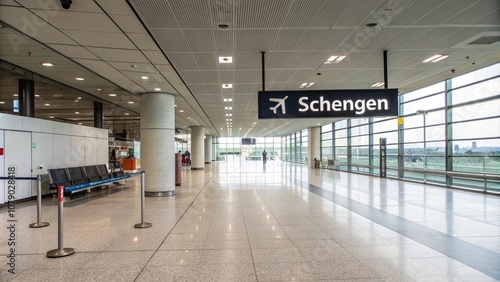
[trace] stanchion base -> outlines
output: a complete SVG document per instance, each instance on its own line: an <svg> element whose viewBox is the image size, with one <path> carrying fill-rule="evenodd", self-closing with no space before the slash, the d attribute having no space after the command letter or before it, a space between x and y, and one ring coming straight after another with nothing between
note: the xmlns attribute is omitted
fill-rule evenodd
<svg viewBox="0 0 500 282"><path fill-rule="evenodd" d="M136 228L148 228L152 226L152 224L147 222L144 222L136 224L133 226Z"/></svg>
<svg viewBox="0 0 500 282"><path fill-rule="evenodd" d="M31 228L40 228L45 227L51 225L47 222L39 222L35 223L32 223L28 226Z"/></svg>
<svg viewBox="0 0 500 282"><path fill-rule="evenodd" d="M75 252L76 251L72 248L64 248L62 249L55 249L47 252L47 257L51 258L55 258L68 256L74 254Z"/></svg>

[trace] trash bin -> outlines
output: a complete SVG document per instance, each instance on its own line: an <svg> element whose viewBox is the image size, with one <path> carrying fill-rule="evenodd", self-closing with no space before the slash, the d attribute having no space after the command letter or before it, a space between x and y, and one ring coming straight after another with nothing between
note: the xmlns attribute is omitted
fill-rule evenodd
<svg viewBox="0 0 500 282"><path fill-rule="evenodd" d="M182 157L180 153L176 153L175 156L175 185L177 186L181 186L181 181L182 163Z"/></svg>

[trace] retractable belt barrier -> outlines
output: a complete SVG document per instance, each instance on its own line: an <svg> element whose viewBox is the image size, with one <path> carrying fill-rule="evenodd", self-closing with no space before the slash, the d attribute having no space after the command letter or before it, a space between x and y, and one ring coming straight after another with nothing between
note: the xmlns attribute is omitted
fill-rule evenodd
<svg viewBox="0 0 500 282"><path fill-rule="evenodd" d="M51 225L47 222L41 222L42 211L41 208L41 202L42 198L41 191L41 185L42 177L41 175L37 175L37 177L0 177L0 180L37 180L37 221L36 223L32 223L28 226L31 228L40 228L45 227Z"/></svg>
<svg viewBox="0 0 500 282"><path fill-rule="evenodd" d="M63 205L65 191L67 193L71 193L75 191L86 189L98 186L102 186L104 184L114 182L133 177L141 175L141 222L133 226L136 228L147 228L152 226L152 223L144 222L145 190L145 182L144 171L141 172L129 174L97 181L90 182L83 184L74 185L66 187L62 186L58 186L58 198L59 202L58 215L58 248L47 252L47 257L52 258L56 258L68 256L75 253L75 250L72 248L64 248L63 243Z"/></svg>

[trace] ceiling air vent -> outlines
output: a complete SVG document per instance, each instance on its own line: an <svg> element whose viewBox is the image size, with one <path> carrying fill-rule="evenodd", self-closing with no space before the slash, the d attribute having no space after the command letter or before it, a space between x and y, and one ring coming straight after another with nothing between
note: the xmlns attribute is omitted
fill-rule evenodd
<svg viewBox="0 0 500 282"><path fill-rule="evenodd" d="M467 44L471 45L487 45L495 43L500 41L500 36L483 36L479 38L472 41Z"/></svg>
<svg viewBox="0 0 500 282"><path fill-rule="evenodd" d="M500 32L496 31L485 31L487 32L482 32L454 46L454 48L488 48L488 49L500 47Z"/></svg>

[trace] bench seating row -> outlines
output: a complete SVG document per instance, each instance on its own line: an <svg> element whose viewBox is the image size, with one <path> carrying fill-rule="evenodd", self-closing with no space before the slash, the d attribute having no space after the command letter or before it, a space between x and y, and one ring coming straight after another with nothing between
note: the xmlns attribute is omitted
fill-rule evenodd
<svg viewBox="0 0 500 282"><path fill-rule="evenodd" d="M77 190L84 190L89 189L66 189L68 187L82 184L97 183L95 184L101 183L102 186L105 183L112 182L112 180L121 180L120 178L124 176L124 172L121 170L116 170L110 174L105 164L101 164L99 165L92 165L80 167L61 168L53 169L48 169L49 179L50 180L49 189L53 190L57 190L58 186L64 186L65 188L65 196L69 196L73 193L77 192Z"/></svg>

